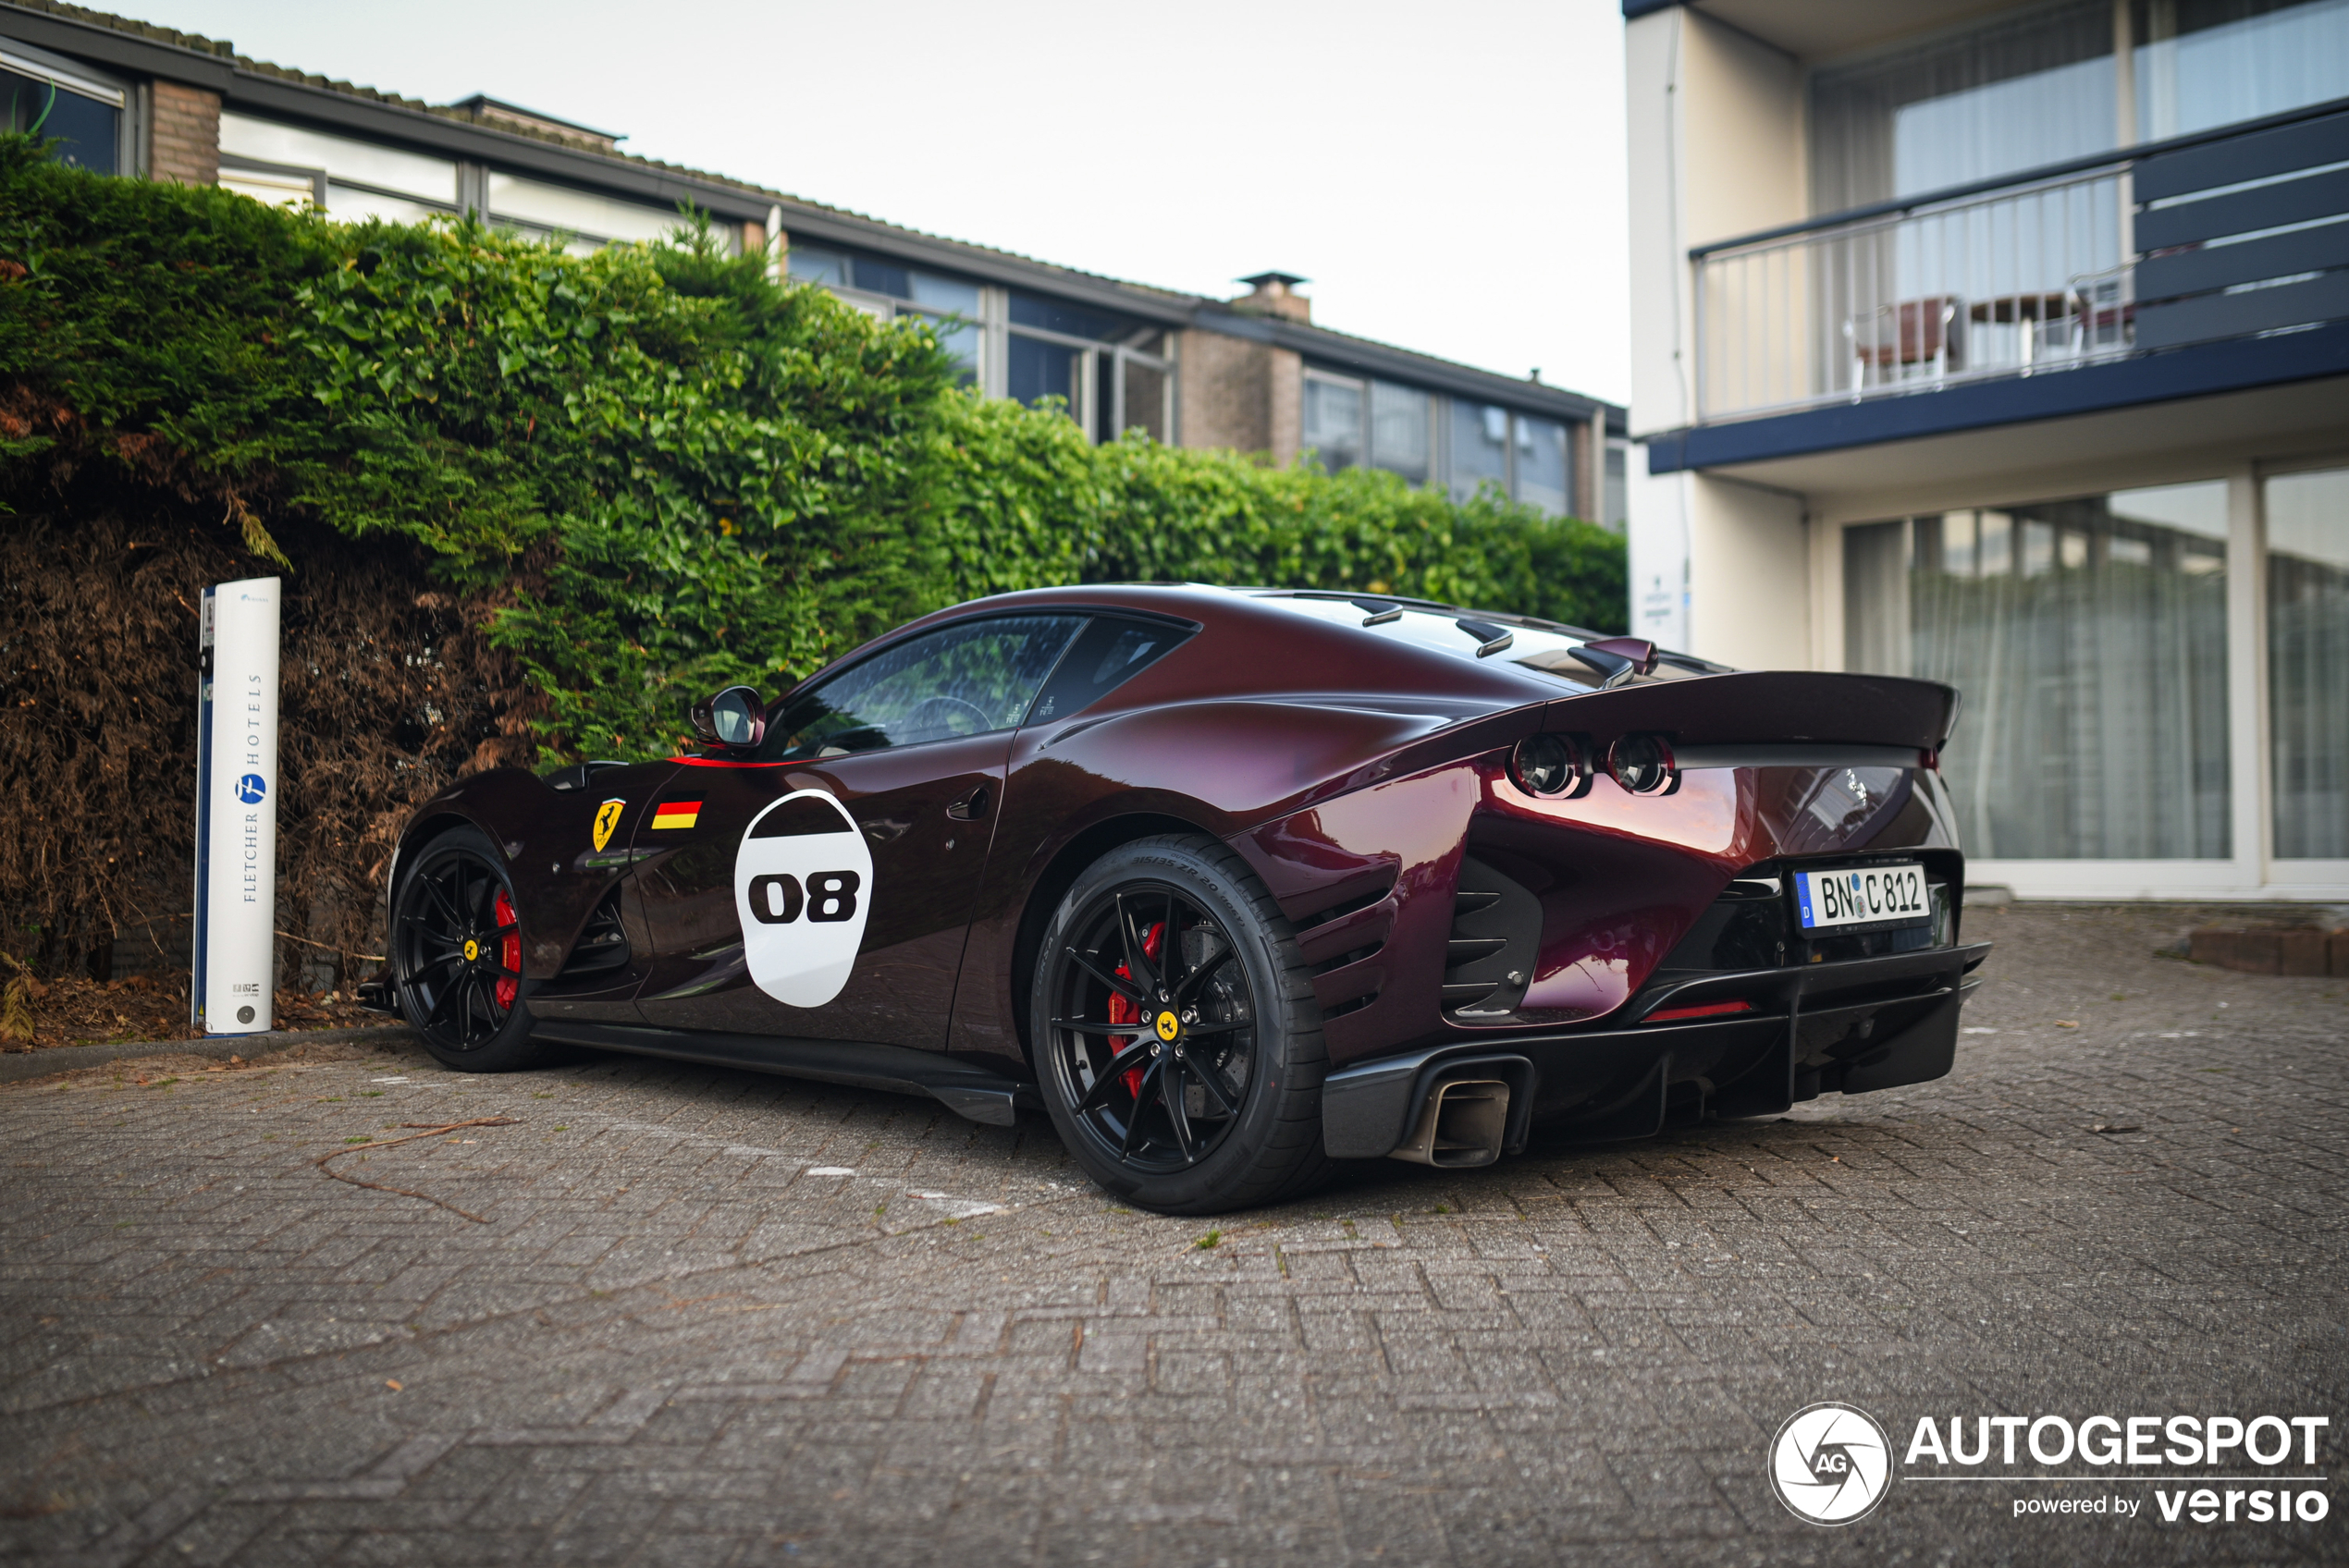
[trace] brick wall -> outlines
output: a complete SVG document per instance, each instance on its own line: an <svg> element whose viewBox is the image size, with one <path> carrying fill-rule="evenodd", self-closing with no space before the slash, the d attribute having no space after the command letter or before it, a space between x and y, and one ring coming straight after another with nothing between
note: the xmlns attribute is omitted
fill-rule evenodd
<svg viewBox="0 0 2349 1568"><path fill-rule="evenodd" d="M1245 451L1266 451L1271 446L1268 366L1270 347L1199 329L1183 332L1179 350L1182 442L1192 448L1228 447Z"/></svg>
<svg viewBox="0 0 2349 1568"><path fill-rule="evenodd" d="M1297 457L1301 434L1302 363L1297 352L1213 332L1193 329L1180 335L1181 444L1192 447L1227 447L1245 452L1267 454L1275 464L1285 466Z"/></svg>
<svg viewBox="0 0 2349 1568"><path fill-rule="evenodd" d="M220 98L213 92L157 79L153 85L153 111L148 168L153 178L188 185L215 185L218 177Z"/></svg>
<svg viewBox="0 0 2349 1568"><path fill-rule="evenodd" d="M1294 350L1275 349L1269 351L1268 398L1270 423L1269 455L1275 467L1286 467L1295 461L1301 448L1302 403L1302 357Z"/></svg>

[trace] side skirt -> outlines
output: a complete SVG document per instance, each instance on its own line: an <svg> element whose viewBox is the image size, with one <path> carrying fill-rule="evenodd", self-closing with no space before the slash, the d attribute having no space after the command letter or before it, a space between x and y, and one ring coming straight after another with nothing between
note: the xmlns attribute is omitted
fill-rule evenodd
<svg viewBox="0 0 2349 1568"><path fill-rule="evenodd" d="M540 1018L532 1032L537 1039L721 1067L727 1067L931 1097L969 1121L994 1125L1013 1125L1019 1108L1041 1109L1034 1085L956 1060L943 1054L884 1044L693 1031Z"/></svg>

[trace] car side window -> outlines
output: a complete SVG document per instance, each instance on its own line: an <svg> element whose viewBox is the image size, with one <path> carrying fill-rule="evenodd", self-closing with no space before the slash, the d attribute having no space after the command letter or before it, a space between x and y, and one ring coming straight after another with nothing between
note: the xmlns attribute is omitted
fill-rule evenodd
<svg viewBox="0 0 2349 1568"><path fill-rule="evenodd" d="M1029 723L1041 723L1074 715L1090 705L1188 638L1193 629L1170 622L1106 616L1094 619L1055 670L1028 717Z"/></svg>
<svg viewBox="0 0 2349 1568"><path fill-rule="evenodd" d="M785 761L830 757L1016 727L1086 620L1080 615L1002 616L941 628L865 659L793 701L770 727L761 759Z"/></svg>

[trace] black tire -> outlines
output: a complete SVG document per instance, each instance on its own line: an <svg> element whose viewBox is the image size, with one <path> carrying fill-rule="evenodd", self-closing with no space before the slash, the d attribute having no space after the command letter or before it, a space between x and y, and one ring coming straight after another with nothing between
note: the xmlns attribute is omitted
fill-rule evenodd
<svg viewBox="0 0 2349 1568"><path fill-rule="evenodd" d="M1061 901L1039 949L1028 1022L1042 1098L1064 1141L1094 1181L1123 1200L1165 1214L1209 1215L1286 1200L1317 1186L1333 1169L1322 1146L1321 1093L1327 1068L1322 1015L1290 925L1244 860L1228 847L1206 837L1163 835L1115 848L1083 872Z"/></svg>
<svg viewBox="0 0 2349 1568"><path fill-rule="evenodd" d="M521 974L521 915L511 885L488 838L473 828L447 830L403 857L392 900L387 951L390 991L402 1015L442 1065L466 1072L506 1072L537 1065L552 1058L554 1048L531 1037L534 1022L525 1000L535 986Z"/></svg>

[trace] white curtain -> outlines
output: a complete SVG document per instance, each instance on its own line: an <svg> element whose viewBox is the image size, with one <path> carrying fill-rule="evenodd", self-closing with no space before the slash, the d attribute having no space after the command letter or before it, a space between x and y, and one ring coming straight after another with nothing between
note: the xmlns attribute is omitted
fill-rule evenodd
<svg viewBox="0 0 2349 1568"><path fill-rule="evenodd" d="M2269 640L2275 854L2280 858L2349 858L2349 469L2272 477L2264 484L2268 530Z"/></svg>
<svg viewBox="0 0 2349 1568"><path fill-rule="evenodd" d="M1855 64L1818 70L1812 84L1814 209L1827 213L1898 195L1910 195L2110 149L2118 140L2109 0L2067 0Z"/></svg>
<svg viewBox="0 0 2349 1568"><path fill-rule="evenodd" d="M2215 483L2006 508L1954 512L1846 532L1847 658L1851 668L1944 680L1965 693L1962 718L1942 762L1971 855L2026 859L2224 858L2230 851L2225 621L2225 484ZM1893 590L1903 561L1906 594Z"/></svg>
<svg viewBox="0 0 2349 1568"><path fill-rule="evenodd" d="M2135 0L2135 65L2138 131L2142 140L2160 140L2349 95L2349 0Z"/></svg>

